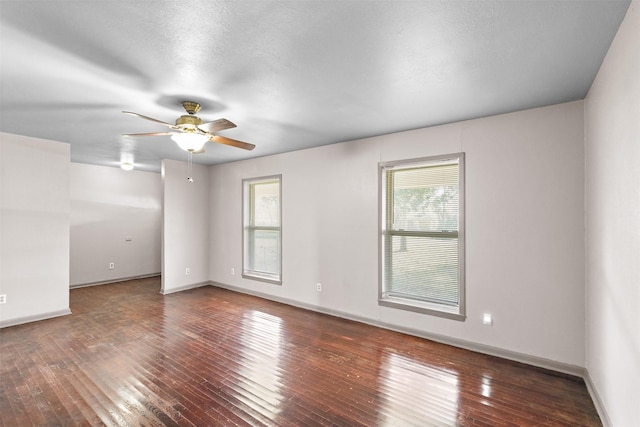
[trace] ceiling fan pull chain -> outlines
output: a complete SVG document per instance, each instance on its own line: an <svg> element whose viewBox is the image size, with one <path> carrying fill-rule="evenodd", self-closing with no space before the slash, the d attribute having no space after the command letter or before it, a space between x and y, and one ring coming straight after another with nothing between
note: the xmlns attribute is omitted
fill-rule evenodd
<svg viewBox="0 0 640 427"><path fill-rule="evenodd" d="M193 153L192 151L188 151L188 176L187 178L188 182L193 183L194 181L192 176L193 168L193 160L192 162Z"/></svg>

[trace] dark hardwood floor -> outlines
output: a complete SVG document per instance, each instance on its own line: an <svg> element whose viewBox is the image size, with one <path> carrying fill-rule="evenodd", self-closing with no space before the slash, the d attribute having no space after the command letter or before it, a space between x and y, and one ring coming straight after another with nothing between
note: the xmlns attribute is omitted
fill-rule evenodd
<svg viewBox="0 0 640 427"><path fill-rule="evenodd" d="M224 426L557 426L602 425L582 380L409 336L208 286L162 297L159 277L71 290L71 316L0 329L0 417L3 426L141 425Z"/></svg>

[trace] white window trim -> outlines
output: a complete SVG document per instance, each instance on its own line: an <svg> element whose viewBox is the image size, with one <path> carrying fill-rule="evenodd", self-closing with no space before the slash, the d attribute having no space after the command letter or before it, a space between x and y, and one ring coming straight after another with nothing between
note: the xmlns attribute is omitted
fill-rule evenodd
<svg viewBox="0 0 640 427"><path fill-rule="evenodd" d="M242 182L242 270L242 277L246 279L250 279L278 285L282 285L282 175L272 175L260 177L243 179ZM250 185L265 182L274 181L277 180L279 185L279 207L278 211L279 217L279 245L278 250L279 270L278 275L267 274L247 269L247 252L246 245L248 244L246 231L247 225L247 219L250 215L250 204L247 199L250 197L247 193L247 189Z"/></svg>
<svg viewBox="0 0 640 427"><path fill-rule="evenodd" d="M379 215L378 264L379 268L378 275L379 279L378 292L378 305L462 321L466 320L465 240L465 159L464 152L450 154L413 159L379 163L379 204L378 209ZM385 295L384 289L385 267L384 253L386 220L386 183L385 179L387 170L408 168L423 165L436 164L440 162L444 163L457 159L459 166L459 220L458 241L459 305L451 306L424 301Z"/></svg>

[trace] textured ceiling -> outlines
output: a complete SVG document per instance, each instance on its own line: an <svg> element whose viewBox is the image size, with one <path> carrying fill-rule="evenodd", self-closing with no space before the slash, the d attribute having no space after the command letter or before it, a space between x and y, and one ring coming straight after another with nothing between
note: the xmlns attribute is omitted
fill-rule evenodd
<svg viewBox="0 0 640 427"><path fill-rule="evenodd" d="M629 0L543 1L181 1L4 1L0 1L0 131L71 143L71 161L116 166L124 159L132 159L138 169L158 171L163 158L186 160L186 154L167 137L123 138L122 133L165 131L160 125L121 113L124 109L172 123L182 113L181 100L199 101L203 107L198 116L207 121L224 117L237 124L237 128L220 131L220 135L257 144L252 152L208 142L206 153L194 157L197 163L214 164L564 102L584 98L629 5Z"/></svg>

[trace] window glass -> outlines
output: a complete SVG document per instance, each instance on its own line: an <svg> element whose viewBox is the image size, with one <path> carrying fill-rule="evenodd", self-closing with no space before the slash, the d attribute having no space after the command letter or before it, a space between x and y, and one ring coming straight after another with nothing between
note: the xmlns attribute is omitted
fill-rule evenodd
<svg viewBox="0 0 640 427"><path fill-rule="evenodd" d="M244 233L243 244L244 248L243 267L243 276L277 283L281 283L281 229L280 225L281 219L281 202L280 198L281 182L281 176L245 180L243 185L244 197Z"/></svg>
<svg viewBox="0 0 640 427"><path fill-rule="evenodd" d="M418 311L440 313L456 319L463 318L464 308L463 205L463 153L412 161L381 164L381 224L382 228L381 237L381 279L380 300L381 304Z"/></svg>

